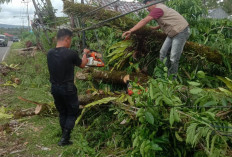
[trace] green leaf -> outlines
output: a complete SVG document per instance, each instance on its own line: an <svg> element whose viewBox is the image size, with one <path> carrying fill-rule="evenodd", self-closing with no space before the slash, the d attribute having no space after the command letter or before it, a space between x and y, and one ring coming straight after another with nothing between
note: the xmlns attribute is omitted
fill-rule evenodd
<svg viewBox="0 0 232 157"><path fill-rule="evenodd" d="M88 108L98 105L109 103L111 101L118 99L118 97L106 97L108 98L104 98L93 102L85 106L84 107L84 108Z"/></svg>
<svg viewBox="0 0 232 157"><path fill-rule="evenodd" d="M116 49L106 57L108 57L108 58L120 53L123 53L127 47L121 47Z"/></svg>
<svg viewBox="0 0 232 157"><path fill-rule="evenodd" d="M113 56L108 62L107 64L109 64L119 58L125 54L122 52L121 53L117 53L119 54Z"/></svg>
<svg viewBox="0 0 232 157"><path fill-rule="evenodd" d="M197 77L200 78L205 78L205 73L202 71L198 71L197 73Z"/></svg>
<svg viewBox="0 0 232 157"><path fill-rule="evenodd" d="M209 130L206 136L206 147L209 151L210 145L210 138L211 134L213 131L214 130Z"/></svg>
<svg viewBox="0 0 232 157"><path fill-rule="evenodd" d="M175 131L175 136L178 141L183 142L182 136L181 138L177 131Z"/></svg>
<svg viewBox="0 0 232 157"><path fill-rule="evenodd" d="M134 139L133 144L133 148L137 146L138 146L139 142L138 144L139 140L138 136Z"/></svg>
<svg viewBox="0 0 232 157"><path fill-rule="evenodd" d="M224 99L221 99L221 102L223 106L227 106L228 103L227 102L226 98L222 98Z"/></svg>
<svg viewBox="0 0 232 157"><path fill-rule="evenodd" d="M195 87L202 85L200 83L191 81L188 81L188 84L192 86L197 86Z"/></svg>
<svg viewBox="0 0 232 157"><path fill-rule="evenodd" d="M150 85L149 89L150 93L150 96L153 101L154 98L153 91L153 87L151 82Z"/></svg>
<svg viewBox="0 0 232 157"><path fill-rule="evenodd" d="M214 135L211 141L211 143L210 154L213 155L214 147L215 142L218 137L217 135Z"/></svg>
<svg viewBox="0 0 232 157"><path fill-rule="evenodd" d="M160 96L162 96L162 94L163 93L159 92L157 93L152 97L155 99L156 99Z"/></svg>
<svg viewBox="0 0 232 157"><path fill-rule="evenodd" d="M163 99L166 104L169 105L173 105L173 102L170 100L172 99L170 99L164 95L163 94Z"/></svg>
<svg viewBox="0 0 232 157"><path fill-rule="evenodd" d="M131 106L134 106L134 103L131 96L127 95L126 94L127 100Z"/></svg>
<svg viewBox="0 0 232 157"><path fill-rule="evenodd" d="M86 109L87 108L83 108L83 109L80 116L78 117L75 123L77 125L80 121L83 116Z"/></svg>
<svg viewBox="0 0 232 157"><path fill-rule="evenodd" d="M157 151L162 151L163 150L158 144L152 143L151 149Z"/></svg>
<svg viewBox="0 0 232 157"><path fill-rule="evenodd" d="M155 101L156 106L157 105L160 105L160 102L163 98L163 96L159 96Z"/></svg>
<svg viewBox="0 0 232 157"><path fill-rule="evenodd" d="M174 108L173 114L174 112L174 119L176 122L180 122L181 120L176 110Z"/></svg>
<svg viewBox="0 0 232 157"><path fill-rule="evenodd" d="M170 125L172 126L174 122L174 108L171 108L169 121L170 121Z"/></svg>
<svg viewBox="0 0 232 157"><path fill-rule="evenodd" d="M224 78L220 76L217 76L217 78L224 82L228 88L232 91L232 80L226 77Z"/></svg>
<svg viewBox="0 0 232 157"><path fill-rule="evenodd" d="M143 157L145 154L144 150L146 142L147 141L143 141L143 142L140 147L140 152L142 155Z"/></svg>
<svg viewBox="0 0 232 157"><path fill-rule="evenodd" d="M154 125L154 119L153 115L149 112L147 112L149 111L145 112L145 118L150 124Z"/></svg>
<svg viewBox="0 0 232 157"><path fill-rule="evenodd" d="M232 92L226 89L219 87L219 90L225 93L226 95L231 96L232 96Z"/></svg>
<svg viewBox="0 0 232 157"><path fill-rule="evenodd" d="M187 134L186 143L193 144L191 145L195 144L193 142L195 136L197 125L198 127L198 123L192 123L187 129Z"/></svg>
<svg viewBox="0 0 232 157"><path fill-rule="evenodd" d="M144 115L144 110L145 109L141 108L136 112L136 117L140 117L140 116Z"/></svg>
<svg viewBox="0 0 232 157"><path fill-rule="evenodd" d="M130 40L124 40L126 41L121 41L112 45L108 50L109 51L116 48L121 47L126 47L131 46L133 42Z"/></svg>
<svg viewBox="0 0 232 157"><path fill-rule="evenodd" d="M200 88L194 88L190 90L190 93L193 94L198 94L202 92L203 90Z"/></svg>
<svg viewBox="0 0 232 157"><path fill-rule="evenodd" d="M206 103L202 106L206 107L216 105L218 103L215 101L210 101Z"/></svg>

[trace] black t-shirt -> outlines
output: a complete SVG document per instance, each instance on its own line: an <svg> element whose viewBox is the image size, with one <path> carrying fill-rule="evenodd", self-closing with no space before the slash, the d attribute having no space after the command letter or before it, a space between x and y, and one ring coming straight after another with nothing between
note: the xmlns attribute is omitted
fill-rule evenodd
<svg viewBox="0 0 232 157"><path fill-rule="evenodd" d="M47 58L48 67L50 75L50 82L53 84L65 84L69 82L74 82L74 66L80 66L82 62L77 53L69 49L64 47L59 47L61 48L57 48L51 49L48 51Z"/></svg>

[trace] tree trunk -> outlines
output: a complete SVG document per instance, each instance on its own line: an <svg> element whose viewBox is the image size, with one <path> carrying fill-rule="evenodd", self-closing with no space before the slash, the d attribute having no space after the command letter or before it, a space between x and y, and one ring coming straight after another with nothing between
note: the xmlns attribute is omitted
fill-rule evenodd
<svg viewBox="0 0 232 157"><path fill-rule="evenodd" d="M127 72L123 71L112 71L114 72L106 71L102 71L92 68L87 68L81 72L77 72L76 74L76 78L80 80L89 80L90 78L94 80L100 80L107 83L122 84L126 84L128 80L140 83L145 83L147 82L149 78L148 76L141 73L137 73L127 74Z"/></svg>

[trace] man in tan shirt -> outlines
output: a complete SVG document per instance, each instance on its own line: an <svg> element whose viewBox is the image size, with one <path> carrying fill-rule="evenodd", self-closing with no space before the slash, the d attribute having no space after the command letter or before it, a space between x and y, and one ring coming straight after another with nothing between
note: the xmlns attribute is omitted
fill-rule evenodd
<svg viewBox="0 0 232 157"><path fill-rule="evenodd" d="M178 66L181 54L183 50L185 44L190 35L190 30L189 25L185 18L176 11L172 9L167 7L166 5L160 3L148 7L147 10L149 11L149 15L140 21L132 28L130 30L123 33L122 36L123 37L129 38L133 32L134 32L146 25L146 24L152 20L156 20L158 24L158 26L154 27L150 27L154 30L156 30L161 29L167 36L167 37L160 51L160 60L162 61L167 57L170 55L170 59L167 59L166 64L168 68L168 75L175 74L177 74L178 70ZM144 0L144 4L149 4L155 1L156 0Z"/></svg>

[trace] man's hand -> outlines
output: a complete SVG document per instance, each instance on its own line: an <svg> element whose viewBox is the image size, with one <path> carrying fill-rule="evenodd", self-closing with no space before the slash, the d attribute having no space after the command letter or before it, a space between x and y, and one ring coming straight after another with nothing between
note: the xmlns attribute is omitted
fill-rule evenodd
<svg viewBox="0 0 232 157"><path fill-rule="evenodd" d="M150 28L153 30L157 30L160 29L160 26L154 26L156 27L151 26Z"/></svg>
<svg viewBox="0 0 232 157"><path fill-rule="evenodd" d="M154 19L152 18L154 17L148 16L146 17L140 21L132 28L128 31L123 33L122 36L123 38L124 36L126 40L127 39L131 36L131 33L136 31L143 27L144 26L149 22Z"/></svg>
<svg viewBox="0 0 232 157"><path fill-rule="evenodd" d="M131 30L127 31L122 34L122 38L126 37L125 38L125 39L129 39L131 35L132 32L130 31Z"/></svg>
<svg viewBox="0 0 232 157"><path fill-rule="evenodd" d="M85 48L83 51L85 55L86 54L90 53L90 50Z"/></svg>
<svg viewBox="0 0 232 157"><path fill-rule="evenodd" d="M90 52L90 50L86 49L84 49L84 53L82 58L82 62L80 66L78 67L83 68L84 68L88 62L86 54Z"/></svg>

